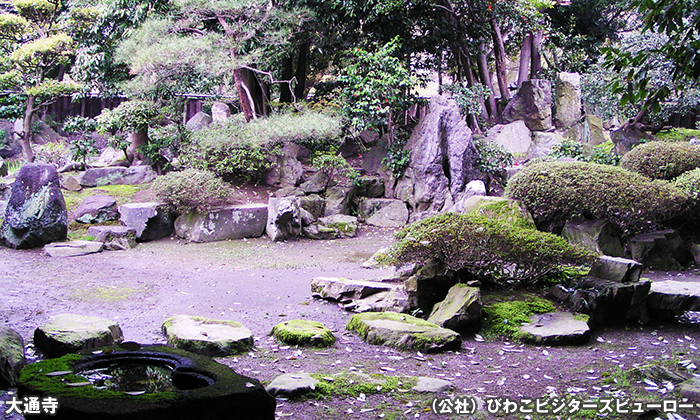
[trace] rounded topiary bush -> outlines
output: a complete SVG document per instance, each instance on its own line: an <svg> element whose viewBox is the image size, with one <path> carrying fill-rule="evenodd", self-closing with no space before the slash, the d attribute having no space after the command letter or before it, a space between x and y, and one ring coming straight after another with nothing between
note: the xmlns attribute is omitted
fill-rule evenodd
<svg viewBox="0 0 700 420"><path fill-rule="evenodd" d="M649 142L638 146L622 157L620 166L631 171L637 172L650 178L670 180L685 172L700 167L700 147L688 143L666 142Z"/></svg>
<svg viewBox="0 0 700 420"><path fill-rule="evenodd" d="M540 229L554 231L562 227L566 221L574 217L609 221L624 231L634 232L654 227L655 222L669 219L681 210L687 199L685 194L666 181L650 179L642 175L614 166L580 162L545 162L529 166L517 174L510 180L505 195L523 201Z"/></svg>
<svg viewBox="0 0 700 420"><path fill-rule="evenodd" d="M217 206L224 204L234 196L232 188L210 171L193 169L188 169L181 172L172 172L158 178L153 182L152 187L157 197L164 202L173 206L176 212L184 214L193 211L206 212Z"/></svg>
<svg viewBox="0 0 700 420"><path fill-rule="evenodd" d="M687 204L689 208L695 209L700 208L700 168L686 172L679 176L674 181L674 186L686 194L688 198Z"/></svg>

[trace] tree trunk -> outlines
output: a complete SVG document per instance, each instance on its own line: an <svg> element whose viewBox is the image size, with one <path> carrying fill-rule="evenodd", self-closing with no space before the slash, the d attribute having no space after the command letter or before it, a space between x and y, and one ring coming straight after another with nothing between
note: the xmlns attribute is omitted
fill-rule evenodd
<svg viewBox="0 0 700 420"><path fill-rule="evenodd" d="M136 132L132 132L128 134L129 141L129 145L126 152L127 158L130 164L132 164L136 161L141 161L145 159L140 149L147 144L149 139L148 136L148 129L147 127L143 129Z"/></svg>
<svg viewBox="0 0 700 420"><path fill-rule="evenodd" d="M527 33L524 38L523 38L519 64L518 80L517 83L519 88L524 81L528 80L528 75L529 65L531 58L531 49L532 45L531 38L531 34Z"/></svg>
<svg viewBox="0 0 700 420"><path fill-rule="evenodd" d="M300 45L297 65L296 76L297 84L295 88L295 94L296 100L301 100L305 99L306 85L307 73L308 59L309 49L310 47L309 42L305 42Z"/></svg>
<svg viewBox="0 0 700 420"><path fill-rule="evenodd" d="M532 34L531 39L531 60L530 79L538 78L538 73L542 70L541 62L541 58L540 49L541 45L542 31L538 30Z"/></svg>
<svg viewBox="0 0 700 420"><path fill-rule="evenodd" d="M508 85L507 87L506 72L506 57L504 44L500 28L494 15L491 20L491 26L493 30L494 54L497 79L502 100L506 101L510 99Z"/></svg>
<svg viewBox="0 0 700 420"><path fill-rule="evenodd" d="M235 86L238 94L241 108L247 123L256 118L255 114L252 107L252 97L249 90L245 84L242 75L242 69L238 68L232 71L233 73Z"/></svg>
<svg viewBox="0 0 700 420"><path fill-rule="evenodd" d="M489 123L495 120L498 112L494 94L493 91L493 86L491 80L491 75L489 71L485 49L487 48L482 43L479 47L479 52L477 56L477 64L481 81L487 88L490 93L486 101Z"/></svg>
<svg viewBox="0 0 700 420"><path fill-rule="evenodd" d="M286 56L286 57L282 59L282 79L285 81L291 80L293 76L293 61L290 56ZM280 83L280 103L292 103L292 92L291 83Z"/></svg>
<svg viewBox="0 0 700 420"><path fill-rule="evenodd" d="M34 162L35 156L31 146L31 141L33 136L32 131L32 124L34 115L36 111L35 104L35 98L32 96L28 96L27 99L26 108L23 121L23 133L17 133L19 136L19 143L22 149L23 156L26 163Z"/></svg>

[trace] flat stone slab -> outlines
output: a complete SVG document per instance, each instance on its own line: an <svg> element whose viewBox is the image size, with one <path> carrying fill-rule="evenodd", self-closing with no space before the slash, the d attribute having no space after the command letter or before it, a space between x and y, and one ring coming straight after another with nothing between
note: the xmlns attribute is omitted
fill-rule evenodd
<svg viewBox="0 0 700 420"><path fill-rule="evenodd" d="M0 389L6 389L16 387L22 367L26 364L26 360L24 350L24 342L21 336L16 331L0 325Z"/></svg>
<svg viewBox="0 0 700 420"><path fill-rule="evenodd" d="M417 377L417 383L412 389L413 391L423 393L439 393L448 392L453 390L454 386L452 382L446 380L434 378L424 377Z"/></svg>
<svg viewBox="0 0 700 420"><path fill-rule="evenodd" d="M697 403L700 403L700 377L694 377L680 384L680 392L681 396Z"/></svg>
<svg viewBox="0 0 700 420"><path fill-rule="evenodd" d="M672 312L676 314L681 314L687 311L700 311L700 282L687 282L668 280L666 281L658 281L652 282L650 292L647 301L647 305L649 309L668 311Z"/></svg>
<svg viewBox="0 0 700 420"><path fill-rule="evenodd" d="M386 311L397 312L406 312L409 307L409 297L402 285L383 292L376 293L361 299L358 299L344 305L345 310L359 313L366 312L382 312Z"/></svg>
<svg viewBox="0 0 700 420"><path fill-rule="evenodd" d="M96 241L104 243L104 250L127 250L136 246L136 233L135 229L124 226L92 226L87 229L87 234L94 236Z"/></svg>
<svg viewBox="0 0 700 420"><path fill-rule="evenodd" d="M640 263L634 260L619 257L615 257L603 255L599 257L592 267L589 274L591 277L625 283L628 282L635 282L639 280L643 267Z"/></svg>
<svg viewBox="0 0 700 420"><path fill-rule="evenodd" d="M562 312L551 312L553 313L537 314L530 317L530 323L524 325L520 328L522 340L530 343L548 345L573 345L584 344L588 342L590 338L590 329L587 322L581 319L577 319L573 314Z"/></svg>
<svg viewBox="0 0 700 420"><path fill-rule="evenodd" d="M73 257L86 255L96 253L102 251L104 245L102 242L81 240L74 240L76 241L57 242L48 244L44 246L44 250L50 257Z"/></svg>
<svg viewBox="0 0 700 420"><path fill-rule="evenodd" d="M410 350L428 352L437 352L446 350L457 349L461 348L461 338L459 334L451 330L442 328L437 325L409 315L393 312L370 312L353 315L345 328L348 330L355 331L369 344L384 345L404 350Z"/></svg>
<svg viewBox="0 0 700 420"><path fill-rule="evenodd" d="M48 322L34 331L34 345L48 357L59 357L69 353L74 353L81 350L106 347L121 343L123 339L123 332L117 323L109 319L73 314L59 314Z"/></svg>
<svg viewBox="0 0 700 420"><path fill-rule="evenodd" d="M270 333L273 336L284 343L292 345L324 347L331 346L336 340L331 330L319 322L308 320L303 320L297 319L282 322L274 326Z"/></svg>
<svg viewBox="0 0 700 420"><path fill-rule="evenodd" d="M318 298L337 301L344 303L363 298L381 292L388 291L396 286L389 284L378 282L363 280L351 280L344 278L318 277L311 280L311 292L313 297Z"/></svg>
<svg viewBox="0 0 700 420"><path fill-rule="evenodd" d="M315 386L319 381L311 376L307 373L290 373L281 375L274 379L266 388L268 392L275 396L290 397L294 397L302 395L315 390Z"/></svg>
<svg viewBox="0 0 700 420"><path fill-rule="evenodd" d="M239 322L227 320L217 320L194 316L178 315L168 319L163 323L162 328L167 337L168 345L199 354L211 356L227 356L248 351L253 348L253 333Z"/></svg>
<svg viewBox="0 0 700 420"><path fill-rule="evenodd" d="M268 215L268 204L250 204L238 206L229 206L213 210L207 213L190 213L182 215L175 221L175 232L177 236L193 242L211 242L231 239L232 240L245 238L260 237L265 232Z"/></svg>

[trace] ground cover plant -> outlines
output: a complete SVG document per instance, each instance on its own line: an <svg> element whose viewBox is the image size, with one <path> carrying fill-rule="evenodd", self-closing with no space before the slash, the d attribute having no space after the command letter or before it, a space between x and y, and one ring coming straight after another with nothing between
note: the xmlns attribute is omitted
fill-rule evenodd
<svg viewBox="0 0 700 420"><path fill-rule="evenodd" d="M233 187L226 183L210 171L193 169L187 169L180 172L171 172L154 180L152 187L157 197L162 201L171 205L177 213L183 214L195 211L200 212L206 212L233 199L236 195Z"/></svg>

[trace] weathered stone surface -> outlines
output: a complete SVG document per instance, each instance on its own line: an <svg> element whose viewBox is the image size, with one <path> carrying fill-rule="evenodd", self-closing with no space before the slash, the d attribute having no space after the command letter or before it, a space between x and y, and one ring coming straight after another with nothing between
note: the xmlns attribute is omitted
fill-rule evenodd
<svg viewBox="0 0 700 420"><path fill-rule="evenodd" d="M102 223L108 221L118 220L119 216L116 199L107 195L95 195L85 198L83 201L74 212L74 216L75 220L81 223Z"/></svg>
<svg viewBox="0 0 700 420"><path fill-rule="evenodd" d="M299 188L307 194L313 194L322 193L330 183L329 177L324 171L320 171L313 174L308 180L301 184Z"/></svg>
<svg viewBox="0 0 700 420"><path fill-rule="evenodd" d="M435 305L428 319L428 321L443 327L458 331L462 331L473 328L479 323L481 316L482 302L479 288L469 287L465 284L457 284L449 290L445 300Z"/></svg>
<svg viewBox="0 0 700 420"><path fill-rule="evenodd" d="M305 195L304 191L297 187L293 186L286 186L288 187L283 187L279 189L275 192L274 196L278 198L282 198L290 196L304 197Z"/></svg>
<svg viewBox="0 0 700 420"><path fill-rule="evenodd" d="M396 286L386 283L363 280L351 280L343 278L317 277L311 280L311 293L313 297L318 298L337 301L343 303L347 303L351 301L363 298L373 294L390 290Z"/></svg>
<svg viewBox="0 0 700 420"><path fill-rule="evenodd" d="M487 131L485 140L501 146L510 153L524 157L532 146L532 135L530 131L523 120L518 120L511 123L503 125L496 125Z"/></svg>
<svg viewBox="0 0 700 420"><path fill-rule="evenodd" d="M390 247L385 247L380 249L376 252L368 259L361 264L362 268L375 269L381 268L381 264L379 263L379 259L384 256L390 251Z"/></svg>
<svg viewBox="0 0 700 420"><path fill-rule="evenodd" d="M121 167L89 168L84 174L80 181L83 187L94 187L108 185L134 185L147 183L152 181L157 177L157 173L148 165L126 167Z"/></svg>
<svg viewBox="0 0 700 420"><path fill-rule="evenodd" d="M366 176L361 178L360 179L360 185L357 189L357 195L361 197L374 198L379 198L384 196L385 192L385 188L384 181L378 176Z"/></svg>
<svg viewBox="0 0 700 420"><path fill-rule="evenodd" d="M245 352L253 349L253 333L239 322L228 320L217 320L194 316L178 315L169 318L163 323L162 328L170 346L183 349L195 353L210 356L227 356Z"/></svg>
<svg viewBox="0 0 700 420"><path fill-rule="evenodd" d="M336 214L318 219L319 228L333 229L335 238L349 238L357 236L358 221L357 217L339 214Z"/></svg>
<svg viewBox="0 0 700 420"><path fill-rule="evenodd" d="M277 156L277 160L272 168L266 176L265 180L266 184L283 187L294 186L299 185L301 179L304 171L302 164L297 158L300 152L299 149L301 147L290 142L285 144L280 154Z"/></svg>
<svg viewBox="0 0 700 420"><path fill-rule="evenodd" d="M700 403L700 378L696 377L692 377L692 378L680 384L680 392L681 396L685 398L696 403Z"/></svg>
<svg viewBox="0 0 700 420"><path fill-rule="evenodd" d="M461 345L461 337L454 331L442 328L430 322L404 314L392 312L368 312L353 315L346 326L347 330L356 331L364 340L370 344L384 345L401 349L428 352L437 352L446 350L459 349Z"/></svg>
<svg viewBox="0 0 700 420"><path fill-rule="evenodd" d="M57 142L66 144L67 138L60 135L54 130L43 120L36 118L33 121L33 125L32 129L33 133L32 142L36 144L43 145L49 143L55 143ZM18 133L23 133L23 120L19 119L15 120L13 136L16 140L20 139Z"/></svg>
<svg viewBox="0 0 700 420"><path fill-rule="evenodd" d="M578 319L574 314L563 312L552 312L554 313L535 314L530 317L530 323L521 326L520 330L521 334L520 337L523 341L541 345L578 345L587 343L590 338L590 329L586 320Z"/></svg>
<svg viewBox="0 0 700 420"><path fill-rule="evenodd" d="M471 180L479 178L480 173L476 168L478 153L472 141L472 133L460 113L459 107L454 101L443 96L431 97L428 111L414 130L405 147L410 153L410 163L403 176L397 182L393 197L406 202L411 210L411 221L418 220L426 216L451 208L464 192L466 184Z"/></svg>
<svg viewBox="0 0 700 420"><path fill-rule="evenodd" d="M608 140L606 137L604 128L602 118L594 115L587 114L584 119L583 123L581 126L581 142L591 148L604 143Z"/></svg>
<svg viewBox="0 0 700 420"><path fill-rule="evenodd" d="M421 393L441 393L448 392L454 389L454 385L450 382L446 380L436 378L422 377L417 377L417 383L412 389L413 391Z"/></svg>
<svg viewBox="0 0 700 420"><path fill-rule="evenodd" d="M405 226L409 218L409 213L405 203L399 200L393 199L371 198L365 198L360 200L358 212L360 219L365 221L367 224L380 227L401 227Z"/></svg>
<svg viewBox="0 0 700 420"><path fill-rule="evenodd" d="M555 105L556 110L555 121L557 127L561 129L566 128L576 123L581 118L581 86L580 75L576 73L559 72L557 76L556 84Z"/></svg>
<svg viewBox="0 0 700 420"><path fill-rule="evenodd" d="M211 114L212 122L224 122L228 120L231 116L231 111L228 105L223 102L217 101L212 104L211 109Z"/></svg>
<svg viewBox="0 0 700 420"><path fill-rule="evenodd" d="M309 225L302 228L302 233L304 237L314 240L329 240L338 238L338 231L334 229L323 226L317 223L314 223Z"/></svg>
<svg viewBox="0 0 700 420"><path fill-rule="evenodd" d="M427 314L431 312L434 305L443 300L447 295L449 289L457 283L454 273L447 271L441 263L430 263L417 269L415 273L405 280L404 285L409 298L409 310L412 311L418 309Z"/></svg>
<svg viewBox="0 0 700 420"><path fill-rule="evenodd" d="M631 150L635 146L645 141L651 140L649 134L642 130L640 126L636 124L628 125L627 124L622 127L611 131L611 138L615 146L615 152L620 156L622 156Z"/></svg>
<svg viewBox="0 0 700 420"><path fill-rule="evenodd" d="M283 374L274 379L267 387L267 391L273 395L281 397L286 397L290 398L299 396L315 390L315 385L319 382L316 378L311 377L309 373L302 372L300 373L295 373Z"/></svg>
<svg viewBox="0 0 700 420"><path fill-rule="evenodd" d="M52 165L40 164L25 164L20 170L11 189L11 193L0 229L1 242L6 246L23 249L39 247L51 242L65 240L67 236L67 217L65 201L61 192L58 173Z"/></svg>
<svg viewBox="0 0 700 420"><path fill-rule="evenodd" d="M176 235L189 241L196 242L208 242L259 237L263 235L265 231L268 217L268 204L249 204L247 205L231 206L215 209L205 213L194 212L182 215L176 219L174 228Z"/></svg>
<svg viewBox="0 0 700 420"><path fill-rule="evenodd" d="M34 345L48 357L58 357L70 353L74 353L80 350L99 348L118 344L123 341L122 331L117 323L107 319L73 314L59 314L48 322L34 331Z"/></svg>
<svg viewBox="0 0 700 420"><path fill-rule="evenodd" d="M571 243L579 245L596 253L616 257L625 257L625 252L621 240L614 227L604 220L597 221L593 220L587 220L575 218L567 221L562 231L562 236Z"/></svg>
<svg viewBox="0 0 700 420"><path fill-rule="evenodd" d="M382 312L386 311L397 312L407 312L409 307L408 302L408 295L403 286L396 286L385 292L379 292L363 298L355 300L344 305L345 310L359 313L364 312Z"/></svg>
<svg viewBox="0 0 700 420"><path fill-rule="evenodd" d="M327 188L325 197L326 203L324 216L330 216L340 214L348 215L352 213L352 204L356 194L357 187L353 185L348 186L338 186Z"/></svg>
<svg viewBox="0 0 700 420"><path fill-rule="evenodd" d="M325 217L325 208L326 204L325 199L315 194L310 194L312 195L307 195L300 198L300 203L301 209L308 213L307 218L306 225L314 223L320 218ZM302 215L303 218L303 212Z"/></svg>
<svg viewBox="0 0 700 420"><path fill-rule="evenodd" d="M628 239L628 245L632 258L641 263L646 267L658 270L676 270L680 268L691 260L691 256L679 234L673 230L665 230L633 236Z"/></svg>
<svg viewBox="0 0 700 420"><path fill-rule="evenodd" d="M125 166L129 166L126 156L123 150L118 150L112 147L108 147L103 150L98 158L90 162L90 166L95 167L102 167Z"/></svg>
<svg viewBox="0 0 700 420"><path fill-rule="evenodd" d="M61 188L62 188L68 191L79 191L83 188L80 184L80 180L82 176L82 172L77 174L61 174Z"/></svg>
<svg viewBox="0 0 700 420"><path fill-rule="evenodd" d="M81 240L73 240L75 241L57 242L51 243L44 246L44 250L50 257L71 257L87 255L102 251L104 245L102 242Z"/></svg>
<svg viewBox="0 0 700 420"><path fill-rule="evenodd" d="M490 219L502 221L519 227L535 229L535 224L533 219L523 204L519 200L508 199L500 197L482 196L473 196L464 201L461 211L464 213L473 213L483 215Z"/></svg>
<svg viewBox="0 0 700 420"><path fill-rule="evenodd" d="M362 169L367 173L373 175L379 173L384 166L383 159L388 156L388 146L385 140L381 140L380 142L368 150L362 157Z"/></svg>
<svg viewBox="0 0 700 420"><path fill-rule="evenodd" d="M553 102L552 97L551 84L548 80L540 79L534 79L524 82L503 111L502 118L504 122L509 123L522 119L531 131L546 131L553 128L552 119L552 106Z"/></svg>
<svg viewBox="0 0 700 420"><path fill-rule="evenodd" d="M543 132L534 132L532 136L532 143L526 153L526 159L530 160L549 155L552 151L553 147L560 144L564 141L564 137L560 134L552 132L553 133Z"/></svg>
<svg viewBox="0 0 700 420"><path fill-rule="evenodd" d="M109 251L128 250L136 246L136 233L135 229L124 226L92 226L88 228L87 234L95 237L95 241L104 243L104 249Z"/></svg>
<svg viewBox="0 0 700 420"><path fill-rule="evenodd" d="M700 311L700 283L669 280L652 282L647 305L649 309L660 315L680 315L687 311Z"/></svg>
<svg viewBox="0 0 700 420"><path fill-rule="evenodd" d="M624 258L602 255L594 262L589 275L595 278L610 280L617 282L635 282L639 280L643 266L637 261Z"/></svg>
<svg viewBox="0 0 700 420"><path fill-rule="evenodd" d="M120 221L126 226L135 230L137 241L142 242L150 241L160 239L168 236L172 234L174 230L174 218L167 205L163 203L151 202L145 203L131 203L125 204L120 207Z"/></svg>
<svg viewBox="0 0 700 420"><path fill-rule="evenodd" d="M696 264L700 264L700 244L692 244L690 247L690 252L692 256L694 261Z"/></svg>
<svg viewBox="0 0 700 420"><path fill-rule="evenodd" d="M268 202L268 208L266 228L266 232L272 241L282 241L299 237L302 231L301 210L299 197L294 196L280 198L270 198Z"/></svg>
<svg viewBox="0 0 700 420"><path fill-rule="evenodd" d="M325 347L331 346L335 341L335 337L329 328L328 328L321 323L316 321L296 319L282 322L274 326L269 334L283 342L290 345Z"/></svg>
<svg viewBox="0 0 700 420"><path fill-rule="evenodd" d="M22 367L26 364L26 360L24 350L24 342L21 336L16 331L0 325L0 389L6 389L16 387Z"/></svg>
<svg viewBox="0 0 700 420"><path fill-rule="evenodd" d="M201 130L209 127L213 121L212 117L206 113L200 111L192 117L187 121L185 126L188 130L195 131Z"/></svg>

